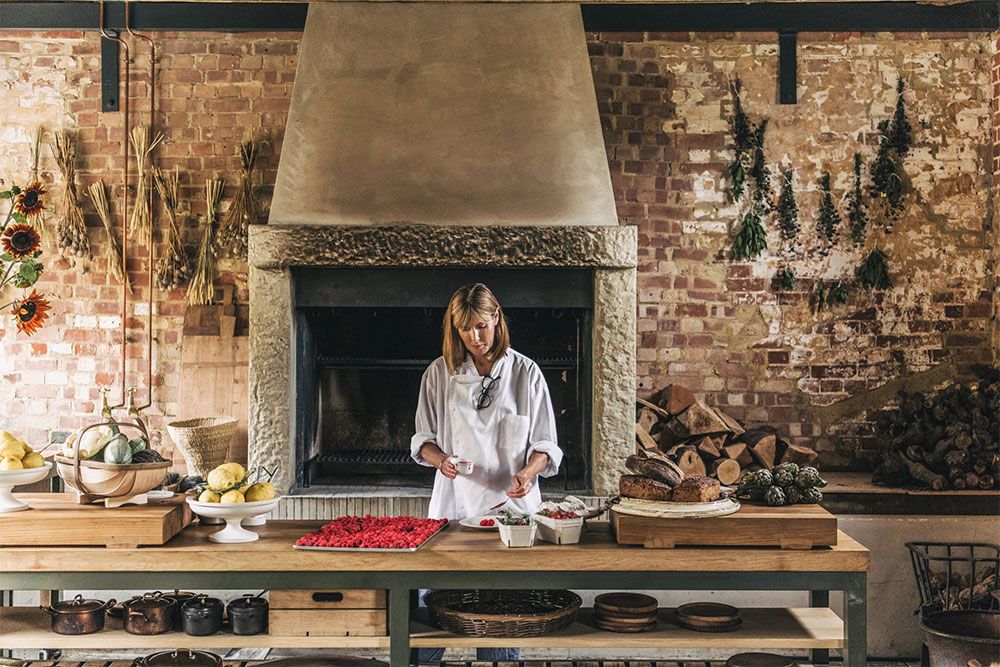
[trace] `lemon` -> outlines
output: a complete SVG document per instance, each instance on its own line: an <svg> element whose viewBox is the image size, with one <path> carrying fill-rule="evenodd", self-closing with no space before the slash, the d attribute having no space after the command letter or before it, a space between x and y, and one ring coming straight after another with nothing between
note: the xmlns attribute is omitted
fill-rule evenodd
<svg viewBox="0 0 1000 667"><path fill-rule="evenodd" d="M233 475L237 482L242 480L247 476L248 472L240 463L234 462L228 462L217 467L224 469L229 470Z"/></svg>
<svg viewBox="0 0 1000 667"><path fill-rule="evenodd" d="M253 502L269 500L275 498L275 491L272 484L268 482L258 482L249 487L245 495L246 501Z"/></svg>
<svg viewBox="0 0 1000 667"><path fill-rule="evenodd" d="M0 462L0 470L16 470L23 469L24 467L20 459L12 456L5 456Z"/></svg>
<svg viewBox="0 0 1000 667"><path fill-rule="evenodd" d="M235 490L231 490L222 495L220 501L222 503L242 503L246 502L244 496L239 491Z"/></svg>
<svg viewBox="0 0 1000 667"><path fill-rule="evenodd" d="M202 491L198 498L198 502L209 503L220 503L220 495L213 491L207 489Z"/></svg>
<svg viewBox="0 0 1000 667"><path fill-rule="evenodd" d="M33 453L35 451L31 447L22 441L20 443L24 449L26 455Z"/></svg>
<svg viewBox="0 0 1000 667"><path fill-rule="evenodd" d="M221 490L229 488L235 484L237 480L231 471L222 467L218 467L210 472L207 479L208 487L211 489Z"/></svg>
<svg viewBox="0 0 1000 667"><path fill-rule="evenodd" d="M9 458L14 458L19 460L24 457L26 452L22 444L12 437L4 439L0 446L0 457Z"/></svg>
<svg viewBox="0 0 1000 667"><path fill-rule="evenodd" d="M39 468L44 466L45 462L43 457L38 452L30 452L24 456L21 462L24 468Z"/></svg>

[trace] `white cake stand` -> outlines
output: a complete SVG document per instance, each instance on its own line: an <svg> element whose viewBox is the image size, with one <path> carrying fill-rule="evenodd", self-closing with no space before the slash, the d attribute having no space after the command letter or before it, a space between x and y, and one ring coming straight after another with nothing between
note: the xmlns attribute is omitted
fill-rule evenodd
<svg viewBox="0 0 1000 667"><path fill-rule="evenodd" d="M224 519L227 526L220 531L208 536L211 541L219 543L235 543L256 541L260 537L255 533L245 529L240 525L244 519L255 516L269 513L278 505L279 498L263 501L239 503L210 503L198 502L194 497L190 497L186 500L195 513L201 516Z"/></svg>
<svg viewBox="0 0 1000 667"><path fill-rule="evenodd" d="M0 513L7 513L21 511L29 509L29 505L13 497L12 490L14 486L34 483L46 479L52 467L52 462L46 462L43 467L18 470L6 470L0 471Z"/></svg>

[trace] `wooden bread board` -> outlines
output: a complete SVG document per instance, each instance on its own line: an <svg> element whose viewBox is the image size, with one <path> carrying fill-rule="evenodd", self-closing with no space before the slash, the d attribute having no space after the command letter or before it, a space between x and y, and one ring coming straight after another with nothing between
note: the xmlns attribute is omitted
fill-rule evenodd
<svg viewBox="0 0 1000 667"><path fill-rule="evenodd" d="M744 503L737 512L724 516L703 518L693 517L648 517L620 514L612 510L612 526L619 544L643 545L647 547L670 548L683 545L712 546L776 546L787 549L806 549L818 546L831 546L837 544L837 518L819 505L806 504L775 507Z"/></svg>
<svg viewBox="0 0 1000 667"><path fill-rule="evenodd" d="M116 508L107 508L102 505L78 504L76 493L48 494L13 494L30 505L30 509L22 512L0 514L0 544L7 546L100 546L132 548L142 545L161 545L169 540L192 521L192 513L182 494L176 494L170 500L150 501L148 505L129 505Z"/></svg>

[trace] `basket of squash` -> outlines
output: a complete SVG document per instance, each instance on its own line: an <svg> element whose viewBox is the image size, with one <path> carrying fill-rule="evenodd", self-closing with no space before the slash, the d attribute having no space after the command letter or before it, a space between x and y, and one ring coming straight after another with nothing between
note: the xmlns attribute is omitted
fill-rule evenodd
<svg viewBox="0 0 1000 667"><path fill-rule="evenodd" d="M108 507L116 507L127 503L144 504L147 500L146 493L161 483L172 463L150 448L148 433L142 421L128 422L109 418L105 421L88 425L70 436L55 459L58 474L66 484L78 492L80 503L103 502ZM135 430L139 434L130 439L121 429Z"/></svg>

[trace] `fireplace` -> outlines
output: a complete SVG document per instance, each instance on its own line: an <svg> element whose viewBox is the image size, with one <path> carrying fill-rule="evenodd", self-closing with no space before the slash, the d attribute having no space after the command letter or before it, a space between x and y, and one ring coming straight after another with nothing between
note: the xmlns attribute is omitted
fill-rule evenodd
<svg viewBox="0 0 1000 667"><path fill-rule="evenodd" d="M593 271L584 270L527 269L293 269L295 295L296 367L302 369L296 380L295 445L295 488L302 489L348 484L371 486L432 486L434 470L414 464L408 452L421 373L440 354L444 305L458 286L478 281L489 285L501 302L512 331L512 346L536 361L545 376L556 415L559 443L565 454L559 477L544 481L548 491L585 492L590 490L591 335L593 314Z"/></svg>

